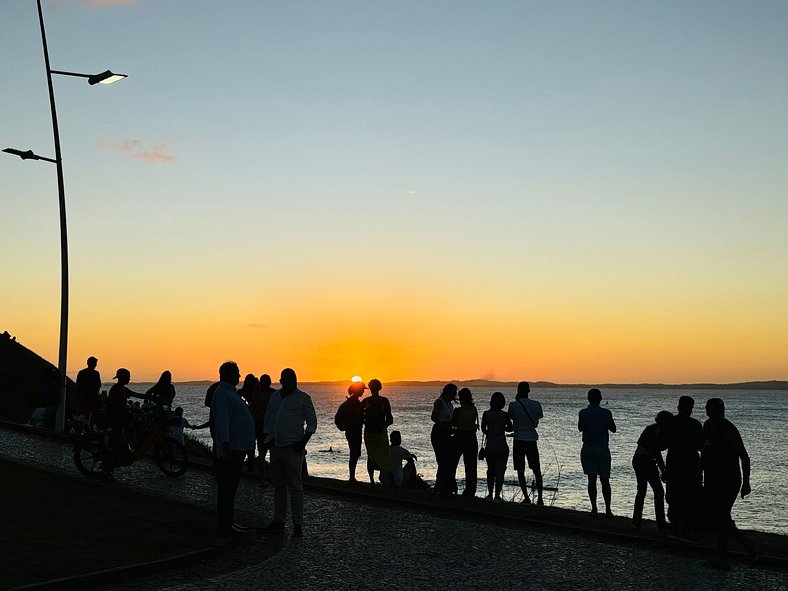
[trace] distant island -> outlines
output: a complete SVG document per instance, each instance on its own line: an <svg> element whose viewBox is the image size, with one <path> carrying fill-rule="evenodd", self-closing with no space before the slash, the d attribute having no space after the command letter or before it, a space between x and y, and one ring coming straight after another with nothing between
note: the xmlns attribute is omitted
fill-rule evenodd
<svg viewBox="0 0 788 591"><path fill-rule="evenodd" d="M529 383L533 389L559 388L582 388L625 389L710 390L788 390L788 381L778 380L756 381L723 384L711 383L675 384L651 383L592 383L562 384L545 381L533 381ZM518 381L499 381L482 379L460 380L429 380L425 381L409 380L403 380L386 382L386 386L393 387L399 386L430 387L439 388L450 382L462 387L472 387L490 389L505 389L516 388ZM338 380L336 381L323 381L299 382L304 385L333 386L346 386L350 380ZM191 386L210 385L213 380L190 381L176 382L177 384ZM141 383L154 383L152 382L137 382Z"/></svg>

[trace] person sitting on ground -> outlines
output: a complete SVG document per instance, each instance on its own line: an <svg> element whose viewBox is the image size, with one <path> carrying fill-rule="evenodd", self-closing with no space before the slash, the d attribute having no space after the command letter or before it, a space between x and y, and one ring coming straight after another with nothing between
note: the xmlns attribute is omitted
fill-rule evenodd
<svg viewBox="0 0 788 591"><path fill-rule="evenodd" d="M393 469L389 453L389 442L387 432L387 427L394 423L389 400L379 394L382 389L381 381L372 378L369 383L370 396L363 401L363 408L364 440L368 457L368 471L370 478L370 483L374 485L374 470L381 470L380 482L388 486L395 486L393 476Z"/></svg>
<svg viewBox="0 0 788 591"><path fill-rule="evenodd" d="M408 470L408 473L415 474L415 464L412 463L418 458L401 445L402 440L400 431L393 431L390 435L390 445L389 450L391 461L393 468L393 476L394 482L397 487L407 486L405 482L405 471L403 468L403 462L407 465L413 464L413 470Z"/></svg>
<svg viewBox="0 0 788 591"><path fill-rule="evenodd" d="M479 422L478 411L474 404L471 390L467 388L461 388L458 394L460 406L454 409L452 423L456 430L455 436L457 444L457 454L463 458L465 473L465 488L461 496L475 497L477 488L478 441L476 433L479 429Z"/></svg>
<svg viewBox="0 0 788 591"><path fill-rule="evenodd" d="M609 480L611 468L611 457L609 449L609 432L615 433L617 428L610 410L601 408L600 403L602 399L601 391L596 388L591 388L587 395L589 406L579 412L578 429L582 434L581 462L583 470L588 478L588 493L592 508L591 512L592 516L597 516L597 476L601 482L603 495L606 508L606 515L612 518L611 501L611 489Z"/></svg>
<svg viewBox="0 0 788 591"><path fill-rule="evenodd" d="M487 463L487 485L488 495L485 499L496 502L503 502L501 495L509 453L509 448L506 438L506 432L513 432L513 425L507 412L503 410L506 404L504 395L500 392L494 392L490 399L490 409L482 414L481 429L485 439L485 459Z"/></svg>
<svg viewBox="0 0 788 591"><path fill-rule="evenodd" d="M632 460L637 482L637 491L634 504L633 521L634 528L640 528L647 487L651 486L654 497L655 512L658 529L669 529L665 518L664 499L664 491L661 480L664 480L665 466L661 451L667 448L663 435L669 428L673 415L667 411L661 411L656 415L655 422L644 429L638 440L636 450Z"/></svg>
<svg viewBox="0 0 788 591"><path fill-rule="evenodd" d="M147 389L146 395L153 401L158 404L170 406L172 403L176 394L174 386L172 383L172 375L169 370L165 370L161 375L157 383L148 390Z"/></svg>

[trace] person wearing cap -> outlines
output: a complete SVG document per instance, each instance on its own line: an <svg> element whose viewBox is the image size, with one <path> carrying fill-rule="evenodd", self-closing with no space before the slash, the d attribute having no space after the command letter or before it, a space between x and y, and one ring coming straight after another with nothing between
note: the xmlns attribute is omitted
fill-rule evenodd
<svg viewBox="0 0 788 591"><path fill-rule="evenodd" d="M125 437L125 433L128 423L128 401L130 397L149 399L146 395L134 392L127 387L130 382L131 375L129 369L119 367L114 378L118 381L109 389L106 413L108 425L111 429L111 444L115 452L113 462L104 466L104 472L110 472L114 467L114 463L128 456L128 447Z"/></svg>
<svg viewBox="0 0 788 591"><path fill-rule="evenodd" d="M89 418L89 422L93 422L97 413L100 408L100 400L101 378L99 373L96 369L98 359L92 356L87 359L87 367L78 372L76 380L76 394L80 412Z"/></svg>
<svg viewBox="0 0 788 591"><path fill-rule="evenodd" d="M349 396L343 405L347 414L347 423L348 427L345 431L345 436L348 443L349 453L349 481L354 484L358 482L355 475L357 464L361 456L361 450L363 438L363 404L360 399L366 389L366 385L362 382L354 382L349 386L348 391Z"/></svg>

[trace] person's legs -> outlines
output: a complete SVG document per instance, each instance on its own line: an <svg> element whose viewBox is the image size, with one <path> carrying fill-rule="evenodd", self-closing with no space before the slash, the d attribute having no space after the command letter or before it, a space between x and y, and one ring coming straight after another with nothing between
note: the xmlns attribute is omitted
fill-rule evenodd
<svg viewBox="0 0 788 591"><path fill-rule="evenodd" d="M220 460L218 465L219 475L217 493L217 535L227 535L231 532L234 521L234 503L237 490L239 484L245 456L245 452L239 451L232 451L226 459Z"/></svg>
<svg viewBox="0 0 788 591"><path fill-rule="evenodd" d="M512 453L513 461L513 467L517 474L519 484L523 494L523 503L531 503L529 495L527 482L525 476L525 465L526 443L527 442L515 439L513 443Z"/></svg>
<svg viewBox="0 0 788 591"><path fill-rule="evenodd" d="M478 443L475 432L468 431L463 433L463 458L466 483L463 495L470 496L475 496L477 488L477 471L478 449Z"/></svg>
<svg viewBox="0 0 788 591"><path fill-rule="evenodd" d="M632 520L635 527L640 527L642 519L642 515L643 511L648 482L643 459L644 456L635 456L632 461L633 469L634 469L637 483L637 490L635 500ZM650 458L646 457L647 461Z"/></svg>
<svg viewBox="0 0 788 591"><path fill-rule="evenodd" d="M287 448L279 448L272 446L270 450L271 458L270 472L274 488L274 510L273 521L282 524L285 522L287 510L287 492L286 469L284 456Z"/></svg>
<svg viewBox="0 0 788 591"><path fill-rule="evenodd" d="M488 451L486 456L487 466L487 483L488 497L491 498L493 497L495 483L496 463L496 455Z"/></svg>
<svg viewBox="0 0 788 591"><path fill-rule="evenodd" d="M647 480L652 489L654 497L655 517L659 529L667 529L668 527L665 515L665 495L663 486L659 476L659 472L655 464L652 464L651 468L646 475Z"/></svg>
<svg viewBox="0 0 788 591"><path fill-rule="evenodd" d="M596 483L597 479L597 474L587 474L588 482L588 486L587 484L588 493L591 505L591 511L592 515L596 515L598 513L597 508L597 487Z"/></svg>
<svg viewBox="0 0 788 591"><path fill-rule="evenodd" d="M526 442L526 457L528 461L528 464L534 474L534 478L537 491L537 505L543 505L543 480L537 443L535 440L530 442Z"/></svg>
<svg viewBox="0 0 788 591"><path fill-rule="evenodd" d="M609 477L599 475L600 480L602 488L602 493L606 508L606 513L609 517L613 515L611 508L611 499L612 495Z"/></svg>
<svg viewBox="0 0 788 591"><path fill-rule="evenodd" d="M349 451L349 478L350 482L356 482L355 474L358 461L361 455L362 433L359 431L345 431L346 439L348 443Z"/></svg>
<svg viewBox="0 0 788 591"><path fill-rule="evenodd" d="M303 452L297 452L289 448L285 448L285 460L283 464L285 468L285 476L291 501L292 520L294 525L303 525L303 511L304 497L303 492L302 469L304 454Z"/></svg>

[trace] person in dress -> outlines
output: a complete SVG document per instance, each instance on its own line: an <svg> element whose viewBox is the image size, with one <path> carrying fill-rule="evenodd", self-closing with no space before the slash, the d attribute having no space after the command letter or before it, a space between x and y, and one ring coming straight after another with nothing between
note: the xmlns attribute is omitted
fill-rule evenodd
<svg viewBox="0 0 788 591"><path fill-rule="evenodd" d="M479 420L477 408L474 404L471 390L467 388L461 388L458 393L460 406L454 409L452 423L456 430L455 435L457 443L457 451L463 459L465 472L465 488L462 494L464 496L475 497L477 488L478 441L476 433L479 429Z"/></svg>
<svg viewBox="0 0 788 591"><path fill-rule="evenodd" d="M367 466L370 479L370 483L374 485L374 470L380 470L380 481L385 485L394 486L393 469L389 452L389 441L387 431L387 427L394 423L390 403L386 397L380 396L382 385L378 379L371 379L368 384L370 395L362 401L362 408L364 431L364 440L368 458Z"/></svg>
<svg viewBox="0 0 788 591"><path fill-rule="evenodd" d="M487 463L487 500L498 502L503 502L501 495L508 458L510 450L506 438L506 433L513 431L513 425L507 412L503 410L506 404L504 395L500 392L494 392L490 399L490 409L482 413L481 429L485 439L485 459Z"/></svg>

